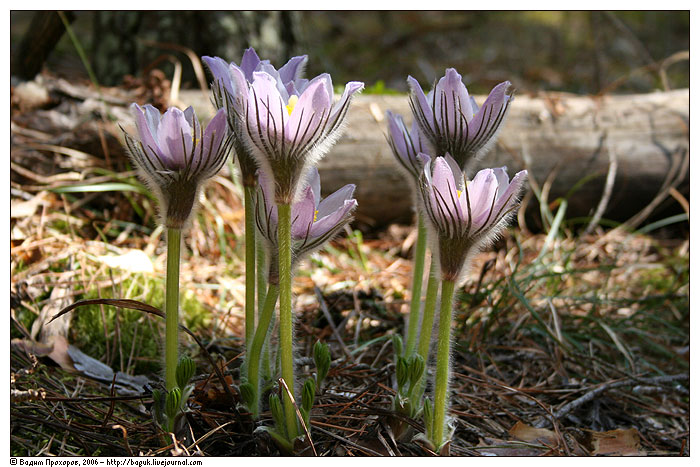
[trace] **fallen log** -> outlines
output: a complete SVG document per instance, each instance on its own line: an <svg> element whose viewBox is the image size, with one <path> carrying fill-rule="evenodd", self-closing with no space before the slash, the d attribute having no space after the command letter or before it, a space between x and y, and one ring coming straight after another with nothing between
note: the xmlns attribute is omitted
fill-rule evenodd
<svg viewBox="0 0 700 467"><path fill-rule="evenodd" d="M579 96L561 93L544 93L516 96L497 142L475 168L507 166L511 175L522 169L528 169L534 190L551 203L563 195L568 199L567 217L588 216L625 221L641 211L654 212L656 217L678 213L689 194L689 89L638 95L598 96ZM350 109L344 134L319 165L324 195L349 183L357 184L355 195L358 200L357 221L369 226L380 226L396 222L410 222L413 214L412 184L406 181L386 141L386 109L403 115L409 125L412 119L406 95L360 95L354 99ZM81 103L74 107L81 122L101 109L96 91L58 80L47 79L43 85L61 95L69 95ZM115 94L103 92L103 98L114 118L126 128L134 123L126 107L135 97L114 87ZM201 119L210 119L214 112L209 95L201 90L183 90L171 105L193 105ZM36 128L36 118L62 115L57 109L27 113L30 127ZM529 196L529 207L537 214L530 219L537 220L540 216L534 196ZM636 227L644 216L637 216L631 224ZM116 139L121 137L121 131L115 126ZM484 96L476 96L477 102L483 102Z"/></svg>
<svg viewBox="0 0 700 467"><path fill-rule="evenodd" d="M510 175L525 167L541 190L549 191L548 200L565 195L580 182L579 188L569 198L569 215L585 216L594 212L603 195L611 160L617 167L611 192L603 217L625 220L649 204L663 186L676 181L680 192L688 192L689 176L688 156L689 142L689 90L644 95L589 97L550 93L537 97L517 96L512 105L504 127L491 151L477 164L478 168L508 165ZM360 96L353 104L345 134L322 162L319 168L325 189L332 190L346 183L357 183L358 216L371 222L383 223L408 220L412 203L409 184L405 183L384 136L386 132L385 111L389 109L411 120L407 99L402 96Z"/></svg>
<svg viewBox="0 0 700 467"><path fill-rule="evenodd" d="M599 210L603 218L624 221L649 205L660 192L674 186L677 191L689 196L689 89L640 95L582 96L560 93L542 93L536 96L516 95L495 147L477 164L477 168L507 166L511 175L527 167L534 183L550 202L574 189L568 198L567 217L592 216L605 196L604 204ZM358 200L357 220L372 225L411 221L413 203L410 184L405 181L386 141L386 109L402 114L409 124L412 119L406 96L360 95L354 100L348 115L344 134L319 165L324 192L329 192L349 183L357 184L356 196ZM208 103L201 101L201 93L181 93L182 101L205 107ZM482 103L485 97L476 96L477 102Z"/></svg>

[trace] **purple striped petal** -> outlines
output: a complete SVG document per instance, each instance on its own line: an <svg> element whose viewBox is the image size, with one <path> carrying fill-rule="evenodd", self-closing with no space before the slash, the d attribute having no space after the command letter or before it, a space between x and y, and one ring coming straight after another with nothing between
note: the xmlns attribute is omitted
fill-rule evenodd
<svg viewBox="0 0 700 467"><path fill-rule="evenodd" d="M473 180L467 186L472 216L472 229L480 228L489 218L492 212L498 189L498 181L494 172L492 169L483 169L477 173Z"/></svg>
<svg viewBox="0 0 700 467"><path fill-rule="evenodd" d="M513 178L504 190L502 186L499 182L499 192L498 199L494 207L494 211L498 212L500 211L505 212L509 210L519 202L519 195L527 182L527 170L523 170L515 174Z"/></svg>
<svg viewBox="0 0 700 467"><path fill-rule="evenodd" d="M253 80L253 73L257 68L261 61L255 50L251 46L251 48L246 49L241 59L240 68L244 75L247 81L252 82Z"/></svg>
<svg viewBox="0 0 700 467"><path fill-rule="evenodd" d="M420 111L425 121L429 125L430 129L434 130L434 121L433 111L426 96L417 80L409 75L407 79L408 84L412 99L417 106L414 111Z"/></svg>
<svg viewBox="0 0 700 467"><path fill-rule="evenodd" d="M318 220L313 225L310 232L310 237L319 237L327 233L337 226L341 222L347 218L352 210L357 206L357 201L354 199L344 201L343 206L330 214Z"/></svg>
<svg viewBox="0 0 700 467"><path fill-rule="evenodd" d="M508 80L494 87L479 110L478 110L469 123L469 133L473 135L482 134L490 130L495 131L494 125L500 125L503 117L502 112L507 103L513 98L507 94L508 88L512 85ZM488 141L489 137L482 144L482 146Z"/></svg>
<svg viewBox="0 0 700 467"><path fill-rule="evenodd" d="M255 72L249 95L250 102L248 112L254 128L260 125L260 130L264 133L269 132L272 134L281 133L282 129L288 120L288 113L286 107L286 103L282 98L277 88L277 82L273 77L266 73L262 72Z"/></svg>
<svg viewBox="0 0 700 467"><path fill-rule="evenodd" d="M142 107L134 103L129 107L135 119L139 138L145 150L147 156L151 158L156 157L163 163L164 157L155 139L157 132L158 124L160 120L160 115L158 112L158 120L153 123L149 110L149 105Z"/></svg>
<svg viewBox="0 0 700 467"><path fill-rule="evenodd" d="M309 85L299 98L289 118L286 128L285 136L288 141L295 141L297 144L302 145L312 138L323 119L327 118L331 105L331 101L332 95L328 95L326 84L324 80L318 80Z"/></svg>
<svg viewBox="0 0 700 467"><path fill-rule="evenodd" d="M335 121L338 116L347 106L349 101L354 95L356 93L364 89L364 83L355 81L351 81L346 84L344 91L339 101L335 103L331 112L330 119L331 121ZM331 96L333 95L331 86ZM330 76L329 78L329 84L330 82Z"/></svg>
<svg viewBox="0 0 700 467"><path fill-rule="evenodd" d="M435 87L436 99L434 112L436 117L443 127L447 128L448 133L452 135L456 134L456 128L472 119L471 106L469 95L460 75L454 68L448 68L446 72L445 76L440 79ZM466 122L461 121L463 115L467 118Z"/></svg>
<svg viewBox="0 0 700 467"><path fill-rule="evenodd" d="M356 187L354 184L348 184L339 189L321 201L317 206L317 219L322 219L344 206L345 203L352 198Z"/></svg>
<svg viewBox="0 0 700 467"><path fill-rule="evenodd" d="M157 138L158 144L164 154L168 156L169 169L174 170L178 170L185 167L192 149L193 141L192 129L183 112L177 108L171 107L164 113L159 125Z"/></svg>
<svg viewBox="0 0 700 467"><path fill-rule="evenodd" d="M283 66L279 70L280 78L284 84L288 83L293 82L300 78L303 72L305 67L308 60L308 56L306 55L299 56L293 57Z"/></svg>
<svg viewBox="0 0 700 467"><path fill-rule="evenodd" d="M315 219L316 208L313 190L308 185L303 192L303 196L301 200L293 204L292 209L292 219L291 234L293 239L302 239L307 237L311 229Z"/></svg>

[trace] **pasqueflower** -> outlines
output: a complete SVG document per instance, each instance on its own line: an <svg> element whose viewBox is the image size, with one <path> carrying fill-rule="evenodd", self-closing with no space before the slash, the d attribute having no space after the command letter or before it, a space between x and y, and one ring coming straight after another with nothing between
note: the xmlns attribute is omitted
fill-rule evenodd
<svg viewBox="0 0 700 467"><path fill-rule="evenodd" d="M299 80L284 85L279 76L262 71L255 71L248 90L242 135L262 170L274 179L276 203L290 204L295 200L301 177L307 169L327 151L339 135L352 96L365 86L359 82L349 82L338 102L333 103L334 94L330 75L322 74L309 81Z"/></svg>
<svg viewBox="0 0 700 467"><path fill-rule="evenodd" d="M410 179L415 183L419 180L423 170L423 165L418 156L419 153L424 153L428 150L426 146L424 137L420 133L418 124L414 121L409 132L401 115L394 114L393 112L387 110L387 115L389 134L387 139L395 157Z"/></svg>
<svg viewBox="0 0 700 467"><path fill-rule="evenodd" d="M261 60L253 48L248 48L244 53L239 66L234 63L229 63L221 58L207 56L201 57L213 76L212 90L216 107L225 109L230 129L235 135L239 134L240 116L245 114L245 104L248 93L248 83L253 81L253 72L258 71L263 71L275 77L280 86L292 89L296 86L301 86L305 80L300 79L308 59L306 55L293 57L277 71L271 64L269 60ZM254 186L257 167L254 158L240 139L235 139L234 146L240 163L243 182L244 186Z"/></svg>
<svg viewBox="0 0 700 467"><path fill-rule="evenodd" d="M421 194L422 207L432 229L437 243L435 247L439 261L443 279L454 281L458 279L468 256L495 239L506 225L519 203L519 196L526 181L527 171L518 172L510 182L505 167L480 170L471 181L467 181L456 162L448 155L436 158L432 164L430 156L423 154L419 154L424 166Z"/></svg>
<svg viewBox="0 0 700 467"><path fill-rule="evenodd" d="M167 228L182 228L191 216L197 197L204 182L215 175L225 163L231 144L231 138L227 128L225 113L221 110L214 116L205 129L200 126L193 108L189 106L185 111L175 108L170 108L162 115L154 106L132 104L131 110L135 118L138 138L125 134L126 144L132 159L144 179L159 199L161 205L163 221Z"/></svg>
<svg viewBox="0 0 700 467"><path fill-rule="evenodd" d="M292 256L295 263L314 250L320 247L327 241L334 237L344 226L352 220L352 213L358 202L352 198L356 186L352 184L346 185L325 198L321 199L320 178L317 169L313 168L309 172L307 184L302 190L302 194L299 200L291 206L291 234L293 254ZM275 256L278 242L277 227L278 218L276 205L274 201L274 191L268 178L264 171L259 171L259 181L258 196L256 202L256 223L262 236L270 246L271 255Z"/></svg>
<svg viewBox="0 0 700 467"><path fill-rule="evenodd" d="M419 123L421 130L432 145L438 156L449 153L463 170L468 168L470 162L484 152L501 127L513 96L506 93L511 83L507 80L494 87L480 109L469 93L460 76L454 68L448 68L446 73L426 96L418 83L413 77L409 76L408 81L410 92L410 104L415 120Z"/></svg>

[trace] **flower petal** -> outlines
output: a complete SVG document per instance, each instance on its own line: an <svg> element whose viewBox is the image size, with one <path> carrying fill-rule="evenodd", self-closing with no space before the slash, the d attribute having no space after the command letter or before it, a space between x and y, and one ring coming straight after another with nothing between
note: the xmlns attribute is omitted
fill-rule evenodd
<svg viewBox="0 0 700 467"><path fill-rule="evenodd" d="M288 113L286 107L286 103L282 98L277 87L277 80L266 72L255 72L254 77L249 94L249 118L254 130L258 130L264 134L269 133L273 138L277 134L281 134L282 130L288 119ZM256 139L259 138L259 134L255 134Z"/></svg>
<svg viewBox="0 0 700 467"><path fill-rule="evenodd" d="M479 229L489 217L493 207L498 188L498 181L494 172L492 169L483 169L476 174L474 178L467 186L472 219L472 229Z"/></svg>
<svg viewBox="0 0 700 467"><path fill-rule="evenodd" d="M316 80L309 85L299 98L290 116L286 126L285 137L288 141L294 141L296 145L303 145L312 139L317 132L323 120L327 118L331 105L331 97L333 96L328 94L325 80Z"/></svg>
<svg viewBox="0 0 700 467"><path fill-rule="evenodd" d="M233 91L231 83L231 79L229 73L229 63L219 57L202 56L202 59L210 71L213 77L215 85L222 86L227 92L232 93Z"/></svg>
<svg viewBox="0 0 700 467"><path fill-rule="evenodd" d="M348 218L351 212L357 205L357 202L354 198L349 200L345 200L342 206L330 214L320 219L316 222L313 225L310 232L310 237L319 237L331 231L341 223Z"/></svg>
<svg viewBox="0 0 700 467"><path fill-rule="evenodd" d="M344 206L345 202L351 199L356 188L355 184L349 184L342 187L322 200L317 206L317 219L321 220L322 219Z"/></svg>
<svg viewBox="0 0 700 467"><path fill-rule="evenodd" d="M407 79L410 93L410 100L414 114L417 120L427 125L427 129L434 130L434 117L432 108L426 96L417 80L409 75Z"/></svg>
<svg viewBox="0 0 700 467"><path fill-rule="evenodd" d="M157 141L160 148L168 160L167 165L170 170L178 170L184 168L187 164L192 150L193 140L192 129L183 112L177 108L171 107L163 114L158 127Z"/></svg>
<svg viewBox="0 0 700 467"><path fill-rule="evenodd" d="M308 60L308 56L306 55L299 56L293 57L283 66L279 69L279 73L281 81L286 84L295 81L300 78L303 72L305 67Z"/></svg>
<svg viewBox="0 0 700 467"><path fill-rule="evenodd" d="M246 49L241 59L240 68L244 75L247 81L252 82L253 78L253 73L261 62L260 58L252 47L247 49Z"/></svg>
<svg viewBox="0 0 700 467"><path fill-rule="evenodd" d="M527 170L523 170L515 174L515 175L508 185L501 191L502 186L499 183L499 192L498 199L494 207L494 211L504 213L508 211L519 202L519 196L524 187L527 182Z"/></svg>
<svg viewBox="0 0 700 467"><path fill-rule="evenodd" d="M309 185L304 189L302 199L292 205L292 217L291 234L293 239L303 239L307 238L314 222L316 209L314 195L313 191Z"/></svg>
<svg viewBox="0 0 700 467"><path fill-rule="evenodd" d="M331 125L333 125L332 129L335 129L339 123L348 107L350 99L354 96L354 94L364 89L364 82L352 81L346 84L344 91L339 100L335 104L331 112L330 119ZM330 95L333 96L332 90L332 86ZM329 82L330 84L330 77Z"/></svg>
<svg viewBox="0 0 700 467"><path fill-rule="evenodd" d="M471 145L475 151L487 144L495 135L498 131L502 123L510 101L513 97L508 95L507 91L511 84L508 80L494 87L479 110L474 116L469 123L469 134L472 141Z"/></svg>
<svg viewBox="0 0 700 467"><path fill-rule="evenodd" d="M156 121L154 123L148 108L153 106L147 105L143 108L134 102L130 107L131 112L135 119L136 127L139 134L139 138L149 157L155 152L156 157L162 158L162 153L155 139L157 133L157 129L160 118L160 113L159 113Z"/></svg>
<svg viewBox="0 0 700 467"><path fill-rule="evenodd" d="M450 135L457 135L457 129L464 125L473 117L472 113L471 102L466 87L462 81L461 75L453 68L448 68L446 72L445 76L440 79L437 84L434 91L436 95L434 112L437 119L441 124L442 128Z"/></svg>
<svg viewBox="0 0 700 467"><path fill-rule="evenodd" d="M320 175L317 168L314 165L309 171L307 178L307 184L311 187L314 197L315 206L318 207L321 197Z"/></svg>

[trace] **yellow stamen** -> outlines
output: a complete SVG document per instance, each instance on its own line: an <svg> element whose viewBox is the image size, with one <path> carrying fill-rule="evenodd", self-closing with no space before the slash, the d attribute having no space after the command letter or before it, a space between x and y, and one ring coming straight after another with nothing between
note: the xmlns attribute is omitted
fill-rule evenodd
<svg viewBox="0 0 700 467"><path fill-rule="evenodd" d="M318 213L318 210L315 210L313 220L313 222L316 222Z"/></svg>
<svg viewBox="0 0 700 467"><path fill-rule="evenodd" d="M291 115L298 101L298 96L294 95L293 95L289 97L288 104L287 103L286 108L287 110L289 115Z"/></svg>

